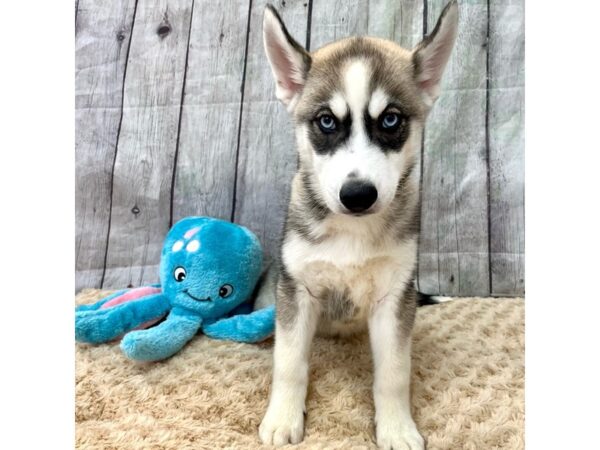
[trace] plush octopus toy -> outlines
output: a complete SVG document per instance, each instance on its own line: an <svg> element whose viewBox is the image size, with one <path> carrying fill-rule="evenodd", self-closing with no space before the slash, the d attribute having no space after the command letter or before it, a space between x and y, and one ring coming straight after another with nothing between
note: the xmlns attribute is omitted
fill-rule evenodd
<svg viewBox="0 0 600 450"><path fill-rule="evenodd" d="M180 221L171 228L164 243L160 265L160 285L156 285L119 291L94 304L77 306L75 314L76 341L99 345L122 337L120 347L128 358L143 361L158 361L172 356L200 331L209 337L244 342L258 342L270 336L274 331L275 307L271 305L253 311L252 295L260 276L262 263L262 249L256 236L243 226L207 217L190 217Z"/></svg>

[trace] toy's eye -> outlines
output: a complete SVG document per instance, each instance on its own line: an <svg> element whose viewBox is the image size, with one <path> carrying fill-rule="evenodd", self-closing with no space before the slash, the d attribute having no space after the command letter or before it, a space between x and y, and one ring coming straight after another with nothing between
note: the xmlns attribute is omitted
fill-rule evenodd
<svg viewBox="0 0 600 450"><path fill-rule="evenodd" d="M179 282L183 281L186 277L187 274L185 269L183 267L179 266L174 270L174 274L173 274L176 281Z"/></svg>
<svg viewBox="0 0 600 450"><path fill-rule="evenodd" d="M219 291L219 295L221 298L225 298L230 296L233 292L233 288L231 285L227 284L226 284L222 286L221 287Z"/></svg>
<svg viewBox="0 0 600 450"><path fill-rule="evenodd" d="M317 122L320 129L323 133L328 134L332 133L336 131L336 122L332 115L327 114L323 114L317 118Z"/></svg>
<svg viewBox="0 0 600 450"><path fill-rule="evenodd" d="M401 122L401 116L397 113L391 113L389 112L382 115L380 119L380 124L382 128L389 131L394 130L399 126Z"/></svg>

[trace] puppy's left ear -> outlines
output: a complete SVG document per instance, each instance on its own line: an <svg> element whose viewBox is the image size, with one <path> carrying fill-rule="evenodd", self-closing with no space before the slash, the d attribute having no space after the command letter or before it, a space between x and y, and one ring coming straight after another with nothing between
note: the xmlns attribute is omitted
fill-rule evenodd
<svg viewBox="0 0 600 450"><path fill-rule="evenodd" d="M445 7L432 33L423 39L413 51L412 56L417 84L421 89L427 102L431 107L439 95L442 75L450 56L456 39L458 26L458 6L456 0L452 0Z"/></svg>
<svg viewBox="0 0 600 450"><path fill-rule="evenodd" d="M264 12L263 21L263 38L265 50L276 82L276 96L287 107L288 111L293 110L304 85L311 62L310 54L291 37L277 12L271 5L267 5Z"/></svg>

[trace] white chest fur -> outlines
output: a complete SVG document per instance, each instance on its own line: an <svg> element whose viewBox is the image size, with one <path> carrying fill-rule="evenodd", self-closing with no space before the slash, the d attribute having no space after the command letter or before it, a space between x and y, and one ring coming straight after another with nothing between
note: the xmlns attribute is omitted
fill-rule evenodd
<svg viewBox="0 0 600 450"><path fill-rule="evenodd" d="M348 222L357 218L344 218L337 221L331 220L323 225L323 238L315 243L307 241L292 232L285 240L282 251L283 260L289 273L303 284L312 296L322 301L326 301L326 297L323 293L332 291L343 292L345 297L355 305L358 312L353 321L362 321L368 317L373 307L391 295L401 295L406 285L411 279L416 260L417 244L416 239L399 242L384 234L384 230L376 222L360 218L358 222Z"/></svg>

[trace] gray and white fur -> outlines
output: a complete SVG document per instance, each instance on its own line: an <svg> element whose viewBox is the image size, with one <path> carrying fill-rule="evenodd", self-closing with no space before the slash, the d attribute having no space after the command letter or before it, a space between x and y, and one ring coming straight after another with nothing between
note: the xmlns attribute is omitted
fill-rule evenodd
<svg viewBox="0 0 600 450"><path fill-rule="evenodd" d="M420 212L419 186L421 137L427 114L438 96L442 74L449 58L457 34L458 10L456 1L451 1L444 10L433 32L411 52L388 40L369 37L353 37L334 42L309 54L291 37L274 8L268 6L264 13L263 30L265 49L276 83L276 94L293 117L298 151L298 170L293 179L276 289L277 314L275 340L273 381L268 409L259 428L260 439L266 444L282 445L299 442L303 439L310 347L315 332L341 335L368 329L373 357L376 440L379 447L386 449L424 449L424 441L411 417L409 396L411 336L417 303L417 294L414 287Z"/></svg>

